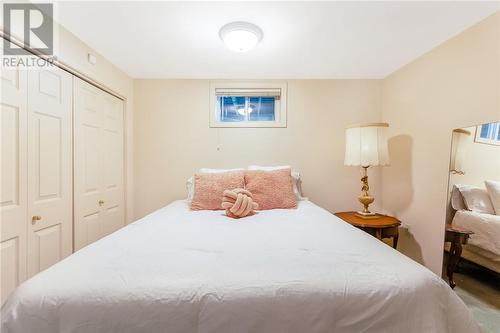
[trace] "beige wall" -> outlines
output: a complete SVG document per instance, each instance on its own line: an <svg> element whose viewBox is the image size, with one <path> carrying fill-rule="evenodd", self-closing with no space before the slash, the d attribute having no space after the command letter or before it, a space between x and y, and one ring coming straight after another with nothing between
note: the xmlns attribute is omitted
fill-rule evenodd
<svg viewBox="0 0 500 333"><path fill-rule="evenodd" d="M357 168L343 166L344 146L344 127L352 123L380 120L381 108L381 82L377 80L288 80L288 127L271 129L233 128L209 128L209 80L135 80L135 108L134 131L136 151L135 156L135 213L138 218L175 200L186 198L185 180L201 167L223 168L244 167L250 164L275 165L290 164L302 174L304 194L324 208L334 211L359 208L356 199L360 191L359 172ZM380 188L378 170L371 171L371 182L376 198Z"/></svg>
<svg viewBox="0 0 500 333"><path fill-rule="evenodd" d="M500 120L500 14L497 13L448 41L389 76L383 82L383 96L382 119L391 124L389 147L392 159L392 167L382 169L383 202L384 208L388 213L394 214L410 226L409 232L404 232L400 240L400 250L440 275L441 270L448 174L452 129Z"/></svg>

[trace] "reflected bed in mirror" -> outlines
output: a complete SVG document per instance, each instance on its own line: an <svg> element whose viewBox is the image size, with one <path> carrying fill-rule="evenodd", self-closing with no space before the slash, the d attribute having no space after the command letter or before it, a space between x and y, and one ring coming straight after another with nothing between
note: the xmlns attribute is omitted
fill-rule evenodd
<svg viewBox="0 0 500 333"><path fill-rule="evenodd" d="M500 317L500 122L494 122L453 130L450 159L448 196L445 226L445 258L443 275L447 278L452 288L457 286L456 291L467 305L485 303L486 307L491 306L490 315ZM485 310L481 308L480 312L484 315Z"/></svg>

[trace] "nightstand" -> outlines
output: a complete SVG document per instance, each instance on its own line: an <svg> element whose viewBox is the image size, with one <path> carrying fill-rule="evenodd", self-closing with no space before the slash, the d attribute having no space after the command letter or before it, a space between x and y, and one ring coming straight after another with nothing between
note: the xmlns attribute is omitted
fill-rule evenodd
<svg viewBox="0 0 500 333"><path fill-rule="evenodd" d="M451 242L447 267L447 276L449 280L449 286L453 289L456 285L453 279L453 274L461 257L462 249L462 245L467 244L468 238L473 232L469 230L454 226L451 224L446 224L445 231L445 242Z"/></svg>
<svg viewBox="0 0 500 333"><path fill-rule="evenodd" d="M389 216L385 215L380 215L376 218L365 219L357 216L355 212L339 212L334 215L346 222L360 229L361 229L380 240L384 238L393 238L393 248L397 248L399 233L398 227L402 224L399 220L394 217Z"/></svg>

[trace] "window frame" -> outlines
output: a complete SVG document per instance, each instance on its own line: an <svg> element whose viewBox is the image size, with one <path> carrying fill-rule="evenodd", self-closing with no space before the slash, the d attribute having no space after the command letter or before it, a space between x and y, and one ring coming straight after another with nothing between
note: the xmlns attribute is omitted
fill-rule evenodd
<svg viewBox="0 0 500 333"><path fill-rule="evenodd" d="M287 128L287 83L282 81L210 81L209 116L209 124L211 128ZM217 103L216 89L258 89L263 90L267 89L271 90L280 89L280 99L275 101L275 121L246 121L225 122L221 121L219 117Z"/></svg>
<svg viewBox="0 0 500 333"><path fill-rule="evenodd" d="M478 143L480 143L494 145L500 146L500 141L498 138L500 130L500 124L496 127L495 138L496 139L490 139L482 138L481 135L481 131L483 126L491 124L498 123L499 122L490 122L492 123L487 123L476 126L476 129L474 141Z"/></svg>

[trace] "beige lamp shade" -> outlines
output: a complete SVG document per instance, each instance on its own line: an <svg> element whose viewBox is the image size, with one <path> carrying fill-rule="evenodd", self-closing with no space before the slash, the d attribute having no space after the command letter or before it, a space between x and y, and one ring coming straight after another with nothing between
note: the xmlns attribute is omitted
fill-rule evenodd
<svg viewBox="0 0 500 333"><path fill-rule="evenodd" d="M362 166L366 167L371 166L382 166L389 165L389 159L387 137L387 129L390 125L386 123L369 123L350 126L346 129L346 143L345 160L344 164L348 166Z"/></svg>

